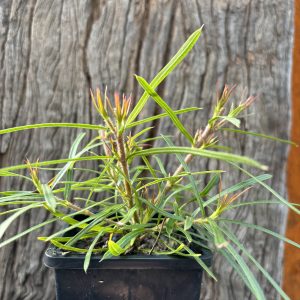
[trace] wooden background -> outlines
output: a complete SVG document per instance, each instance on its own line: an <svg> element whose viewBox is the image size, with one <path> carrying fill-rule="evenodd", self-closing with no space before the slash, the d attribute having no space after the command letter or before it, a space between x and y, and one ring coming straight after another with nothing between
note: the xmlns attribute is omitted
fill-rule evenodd
<svg viewBox="0 0 300 300"><path fill-rule="evenodd" d="M298 67L300 63L300 0L295 0L294 5L294 44L293 59L292 82L292 119L291 138L300 146L300 81L299 69ZM300 251L295 251L295 247L289 245L285 245L284 266L284 278L283 287L288 293L291 299L298 299L300 294ZM300 191L299 187L300 171L300 147L292 147L290 150L288 160L287 186L289 201L300 204ZM289 238L299 243L300 243L300 220L298 215L289 211L286 235Z"/></svg>
<svg viewBox="0 0 300 300"><path fill-rule="evenodd" d="M158 88L160 95L175 109L194 105L203 107L204 111L186 120L191 131L204 125L212 108L217 81L220 87L225 84L238 84L237 95L246 87L249 94L259 94L259 99L252 111L255 115L243 117L243 128L287 138L289 133L290 113L290 80L293 27L293 0L213 0L160 1L106 0L101 1L47 0L2 0L0 4L0 108L1 128L39 122L98 122L91 105L88 94L89 88L108 86L110 91L117 90L121 92L132 93L135 99L142 93L132 75L136 73L150 80L170 58L190 34L204 23L206 30L194 50L167 81ZM45 245L35 240L38 235L46 235L54 228L50 226L0 250L0 300L23 299L54 299L53 275L41 265ZM0 162L2 166L20 163L27 157L31 159L52 159L67 155L69 146L77 134L76 130L46 129L0 137ZM235 140L232 134L224 135L225 143L236 148L236 152L251 156L268 165L274 175L271 185L285 196L285 170L287 149L285 145L246 137ZM235 233L278 282L282 281L283 244L266 235L236 227ZM206 278L201 299L212 300L253 299L238 277L220 257L216 255L213 269L219 279L218 284ZM235 212L236 218L261 225L284 234L287 212L285 208L265 206L258 208L244 208ZM20 218L8 232L12 234L47 218L45 212L35 211ZM24 182L0 180L1 189L27 188ZM275 292L261 276L256 274L269 299L279 299ZM248 198L271 199L270 194L265 191L255 189ZM175 133L169 123L155 124L156 132ZM194 166L200 168L215 167L216 163L202 160ZM236 173L225 180L223 184L230 184L241 178L241 174ZM159 109L152 104L147 107L147 114L159 113ZM173 161L169 160L164 163L171 169Z"/></svg>

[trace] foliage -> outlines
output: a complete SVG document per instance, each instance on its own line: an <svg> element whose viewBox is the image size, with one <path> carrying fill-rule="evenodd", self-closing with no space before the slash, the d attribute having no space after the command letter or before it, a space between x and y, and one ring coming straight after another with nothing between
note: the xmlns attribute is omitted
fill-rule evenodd
<svg viewBox="0 0 300 300"><path fill-rule="evenodd" d="M266 171L267 167L250 158L224 151L222 147L218 146L220 133L224 130L241 134L247 134L280 141L283 140L256 133L224 127L227 125L239 127L241 114L254 102L255 98L251 96L236 105L229 103L234 88L226 86L218 98L212 115L204 129L191 133L180 120L179 116L199 109L194 107L175 111L154 90L184 58L191 50L201 34L201 28L193 33L171 60L150 83L140 76L135 77L145 93L131 110L132 99L115 93L113 104L106 93L102 94L98 88L95 93L91 92L92 101L102 120L102 125L62 123L49 123L24 126L1 130L0 134L4 134L27 129L47 127L73 127L92 131L92 139L87 140L85 133L80 133L71 147L68 158L17 165L0 169L0 175L4 177L16 176L32 182L33 191L2 191L0 199L0 206L8 208L0 214L7 216L0 226L0 239L16 218L32 209L45 209L50 212L51 218L0 242L0 248L29 233L51 223L59 221L68 225L47 237L39 237L43 241L50 242L65 252L77 252L86 254L83 268L87 271L92 253L102 253L102 260L115 256L133 253L175 255L193 257L213 279L217 278L201 259L201 252L197 245L222 254L234 268L257 299L266 299L262 289L246 263L251 262L266 278L284 299L288 297L266 271L229 229L228 224L232 223L258 230L290 243L299 248L299 245L267 229L260 226L226 218L226 212L244 205L283 204L299 213L298 209L280 196L265 182L272 177L267 174L255 176L240 166L245 165ZM245 173L250 178L222 190L221 176L231 176L222 170L205 170L191 171L190 164L191 160L205 158L223 161L233 168ZM185 139L188 146L175 146L170 137L162 135L151 139L142 138L153 127L144 127L154 120L168 117ZM275 200L240 202L241 195L254 185L258 185L269 190L274 195ZM165 113L143 119L138 118L148 100L152 98ZM178 167L171 175L162 163L161 155L175 155L178 161ZM47 183L41 181L39 173L51 168L56 170L56 175ZM81 168L81 163L85 161L94 161L97 165L96 169ZM87 176L86 180L76 180L77 172L84 172ZM159 140L164 146L157 147L151 146L154 140ZM30 176L22 175L22 169L28 169ZM207 184L203 184L205 176L210 178ZM83 214L86 218L77 218ZM138 133L132 135L133 130Z"/></svg>

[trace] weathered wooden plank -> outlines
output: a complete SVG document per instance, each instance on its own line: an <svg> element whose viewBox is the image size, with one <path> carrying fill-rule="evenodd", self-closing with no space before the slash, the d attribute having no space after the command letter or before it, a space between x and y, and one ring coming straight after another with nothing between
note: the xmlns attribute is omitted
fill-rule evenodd
<svg viewBox="0 0 300 300"><path fill-rule="evenodd" d="M289 130L290 98L289 92L293 25L292 26L293 1L280 0L250 1L197 0L181 1L106 1L49 1L45 0L27 1L7 1L0 2L0 102L1 128L36 122L57 122L62 121L99 122L89 101L88 87L108 87L109 91L132 92L135 100L141 92L132 75L136 73L150 80L176 51L189 34L204 23L205 33L193 51L177 70L158 88L158 92L174 108L196 105L205 108L203 112L194 115L188 127L193 130L204 124L212 107L217 83L221 86L226 83L239 85L237 96L245 86L249 93L259 94L259 99L252 111L257 115L243 117L243 127L286 138ZM35 241L36 235L47 235L53 228L49 227L1 250L0 255L0 283L0 298L4 300L13 299L53 299L53 277L42 267L41 258L44 245ZM26 156L32 159L50 159L67 155L68 147L76 135L76 130L46 129L0 137L0 165L20 163ZM232 134L224 134L224 143L236 148L241 153L250 155L270 166L273 176L272 185L285 195L285 177L284 170L287 151L286 146L250 138L241 138L235 141ZM281 269L283 249L281 244L264 235L236 228L236 233L253 254L277 280L281 281ZM219 278L218 285L206 279L202 299L253 299L238 278L220 257L215 257L214 269ZM275 208L264 206L259 209L240 209L235 213L236 218L255 222L284 234L287 211L281 207ZM43 212L32 212L16 222L9 235L48 217ZM171 124L165 121L160 124L154 123L156 133L174 133ZM1 188L26 187L25 183L11 181L6 183L1 179ZM258 275L270 299L276 299L275 291ZM252 191L249 197L270 198L269 193L258 189ZM214 162L201 161L193 164L196 168L215 167ZM150 100L146 114L158 113L159 109ZM224 180L224 185L232 183L241 178L241 173ZM172 160L166 160L166 164L170 169L175 164ZM177 141L182 142L179 135Z"/></svg>
<svg viewBox="0 0 300 300"><path fill-rule="evenodd" d="M292 117L291 139L299 145L300 143L300 133L299 129L300 123L300 75L298 71L298 66L300 62L300 1L296 0L294 5L295 9L294 16L294 42L293 59L292 82ZM291 299L297 299L299 296L300 274L300 251L296 251L292 245L285 245L284 262L284 278L283 287L287 292ZM287 171L287 182L288 196L291 202L300 204L300 191L299 187L300 169L300 147L292 147L289 153ZM297 214L290 211L288 217L286 235L289 238L299 243L300 243L300 222L299 217Z"/></svg>

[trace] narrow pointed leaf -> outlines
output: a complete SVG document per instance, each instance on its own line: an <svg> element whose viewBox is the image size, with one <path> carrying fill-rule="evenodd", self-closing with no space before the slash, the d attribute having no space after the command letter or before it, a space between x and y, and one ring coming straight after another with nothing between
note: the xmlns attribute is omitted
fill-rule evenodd
<svg viewBox="0 0 300 300"><path fill-rule="evenodd" d="M164 109L174 124L190 142L191 143L193 143L193 138L185 128L174 112L169 106L155 91L147 82L145 79L139 76L136 76L136 78L139 83L143 88L155 101L160 107Z"/></svg>
<svg viewBox="0 0 300 300"><path fill-rule="evenodd" d="M27 130L30 129L49 128L53 127L56 128L74 128L87 129L98 130L105 129L105 127L98 125L87 124L75 123L43 123L39 124L25 125L11 128L5 129L0 130L0 135L14 132Z"/></svg>
<svg viewBox="0 0 300 300"><path fill-rule="evenodd" d="M84 262L84 266L83 267L85 272L87 272L88 267L90 263L91 256L94 248L96 244L103 234L103 232L99 232L96 237L95 237L88 250L85 256Z"/></svg>
<svg viewBox="0 0 300 300"><path fill-rule="evenodd" d="M39 203L35 203L30 205L29 205L19 210L15 213L3 221L0 225L0 239L2 238L5 232L9 227L13 221L19 217L21 215L29 210L35 208L40 207L43 205Z"/></svg>
<svg viewBox="0 0 300 300"><path fill-rule="evenodd" d="M297 243L275 232L266 228L255 224L247 223L242 221L229 219L221 218L220 217L219 221L229 222L230 223L239 225L243 226L257 230L261 231L274 237L281 240L298 248L300 248L300 244Z"/></svg>
<svg viewBox="0 0 300 300"><path fill-rule="evenodd" d="M225 229L221 228L220 228L224 233L226 235L234 242L252 262L262 273L266 278L272 285L283 298L285 300L290 300L290 298L288 296L281 288L278 284L270 275L261 265L238 240L231 232Z"/></svg>
<svg viewBox="0 0 300 300"><path fill-rule="evenodd" d="M119 245L113 241L111 240L109 240L108 243L108 248L110 252L113 256L119 256L125 252L125 249L124 249Z"/></svg>
<svg viewBox="0 0 300 300"><path fill-rule="evenodd" d="M144 229L136 229L132 231L123 236L122 238L117 241L117 244L122 248L126 249L130 243L133 243L136 238L142 233L144 232ZM113 254L108 251L106 251L101 260L102 261L106 259L109 259Z"/></svg>
<svg viewBox="0 0 300 300"><path fill-rule="evenodd" d="M210 180L208 183L201 192L200 195L203 197L207 196L208 194L212 189L214 187L218 184L220 176L221 175L214 175Z"/></svg>
<svg viewBox="0 0 300 300"><path fill-rule="evenodd" d="M226 131L237 133L254 136L257 137L268 139L279 142L289 144L295 146L297 146L297 144L289 140L287 140L271 136L259 133L249 131L239 130L241 129L225 128L221 128L221 130Z"/></svg>
<svg viewBox="0 0 300 300"><path fill-rule="evenodd" d="M160 114L153 116L140 120L133 122L127 126L127 128L131 128L145 123L151 122L158 119L161 119L168 116L168 114L167 113L163 113L161 114ZM199 110L202 108L194 107L189 107L191 108L186 108L174 111L175 114L177 115L182 114L193 111Z"/></svg>
<svg viewBox="0 0 300 300"><path fill-rule="evenodd" d="M69 159L76 158L77 156L77 150L79 146L80 142L81 142L85 135L85 133L82 133L78 135L71 147L69 154ZM55 178L51 185L53 189L56 185L65 174L74 164L77 161L71 161L66 164L55 177ZM67 193L69 188L67 183L65 194L65 198L66 200L68 195ZM68 178L72 178L71 177L69 172Z"/></svg>
<svg viewBox="0 0 300 300"><path fill-rule="evenodd" d="M254 160L245 156L241 156L239 155L216 151L185 147L156 147L158 148L153 148L142 150L137 151L128 157L131 157L147 155L160 154L178 153L185 154L191 154L197 156L201 156L220 160L228 162L232 162L245 164L251 166L265 170L267 167Z"/></svg>
<svg viewBox="0 0 300 300"><path fill-rule="evenodd" d="M42 188L44 197L47 204L50 208L51 210L55 212L56 211L56 207L57 203L56 199L53 193L51 188L47 185L49 184L42 184Z"/></svg>
<svg viewBox="0 0 300 300"><path fill-rule="evenodd" d="M106 159L110 159L110 157L106 156L100 156L96 155L94 156L90 156L71 158L61 159L46 161L34 163L31 163L31 167L41 167L45 166L61 164L69 162L85 161L102 160ZM7 167L0 169L0 173L2 171L9 171L16 170L27 169L29 165L25 164L21 164L19 165L18 165Z"/></svg>
<svg viewBox="0 0 300 300"><path fill-rule="evenodd" d="M168 220L165 224L166 231L169 237L170 237L174 229L175 221L174 219L168 219Z"/></svg>
<svg viewBox="0 0 300 300"><path fill-rule="evenodd" d="M227 121L235 126L239 128L240 126L241 121L238 119L233 117L225 116L221 116L218 118L221 118Z"/></svg>
<svg viewBox="0 0 300 300"><path fill-rule="evenodd" d="M205 207L219 199L221 197L226 195L227 194L232 193L239 190L255 185L257 182L257 180L264 181L269 179L273 177L269 174L262 174L262 175L242 181L226 189L214 196L210 198L204 203L204 207Z"/></svg>
<svg viewBox="0 0 300 300"><path fill-rule="evenodd" d="M53 219L46 220L46 221L33 226L28 229L13 236L0 243L0 248L7 245L8 244L15 241L16 240L38 229L54 222L58 220L57 218L53 218Z"/></svg>
<svg viewBox="0 0 300 300"><path fill-rule="evenodd" d="M196 43L202 32L202 27L201 27L193 33L181 47L178 52L174 55L167 65L159 72L151 82L150 84L153 89L155 89L174 69L184 58L190 51ZM145 92L142 96L133 110L129 116L127 122L129 124L135 120L135 119L143 108L149 97L149 95Z"/></svg>
<svg viewBox="0 0 300 300"><path fill-rule="evenodd" d="M188 177L190 181L192 186L193 192L196 198L200 208L203 217L206 216L206 213L204 209L203 203L203 199L202 199L197 187L197 185L192 175L188 175ZM180 163L183 167L186 172L189 173L191 172L189 167L182 156L181 155L177 153L176 156ZM166 137L163 136L165 140L169 147L174 147L174 145L170 139Z"/></svg>
<svg viewBox="0 0 300 300"><path fill-rule="evenodd" d="M261 287L260 286L255 277L248 267L243 259L237 252L229 243L225 251L227 250L229 252L239 265L245 276L248 280L249 283L256 298L260 300L264 300L266 299Z"/></svg>
<svg viewBox="0 0 300 300"><path fill-rule="evenodd" d="M185 244L184 248L190 255L192 257L197 261L202 268L206 271L208 275L214 279L216 282L217 280L217 279L210 269L208 267L201 259L201 258L188 247Z"/></svg>
<svg viewBox="0 0 300 300"><path fill-rule="evenodd" d="M194 219L192 217L188 216L185 218L184 226L184 230L186 231L190 229L192 227Z"/></svg>
<svg viewBox="0 0 300 300"><path fill-rule="evenodd" d="M283 204L287 206L291 209L298 214L300 214L300 210L295 207L290 203L286 200L274 190L268 185L263 182L253 175L244 169L240 167L234 163L230 163L238 169L242 171L242 172L246 174L250 177L252 178L258 183L264 187L269 191Z"/></svg>

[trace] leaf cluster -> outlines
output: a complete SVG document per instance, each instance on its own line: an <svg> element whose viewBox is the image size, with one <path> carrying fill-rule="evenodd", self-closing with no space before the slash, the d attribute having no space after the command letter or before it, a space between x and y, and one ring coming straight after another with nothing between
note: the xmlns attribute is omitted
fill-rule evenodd
<svg viewBox="0 0 300 300"><path fill-rule="evenodd" d="M228 224L235 224L264 232L299 248L298 244L263 227L226 217L226 212L244 206L274 204L284 204L299 214L298 208L284 199L265 182L271 178L270 174L253 175L243 167L248 166L266 171L267 167L254 159L222 150L219 140L223 131L252 135L288 143L283 140L257 133L231 128L240 126L240 115L251 106L256 98L250 97L236 105L230 102L234 88L226 86L216 101L214 110L206 125L193 133L188 130L177 116L198 110L196 107L174 110L161 97L155 90L158 86L192 49L202 32L201 28L192 34L166 66L149 82L140 76L135 76L144 93L133 107L131 97L121 96L115 93L112 101L106 93L101 94L100 90L91 91L91 98L100 118L99 124L48 123L22 126L8 129L0 130L0 135L23 130L48 127L71 127L92 131L92 138L87 140L85 132L80 133L72 144L68 157L56 160L32 162L0 169L0 177L19 177L32 183L33 191L1 191L0 196L0 206L7 208L0 214L6 218L0 225L0 239L18 217L32 209L45 209L50 212L51 218L1 241L0 248L31 232L54 222L63 222L66 226L46 237L39 237L40 241L50 242L64 252L77 252L85 255L83 269L87 271L92 254L101 254L101 260L120 255L140 253L147 255L177 255L195 259L212 278L217 279L211 270L201 259L201 249L205 248L223 255L240 276L257 299L266 299L264 293L247 263L253 264L266 278L284 299L288 297L260 264L229 229ZM190 162L195 159L210 159L222 161L250 178L223 189L221 183L222 176L231 176L222 170L203 170L193 171ZM187 146L176 146L170 137L162 135L150 139L144 136L152 127L146 124L167 117L186 141ZM247 194L248 189L256 185L267 189L275 198L270 200L254 200L242 201L241 196ZM142 119L138 117L148 101L154 101L163 110L162 114ZM173 173L166 169L161 158L166 155L173 155L179 165ZM56 175L48 182L42 182L38 173L56 170ZM97 167L92 169L82 167L82 162L93 161ZM76 175L80 171L88 175L85 180L77 180ZM149 142L160 140L161 147L149 147ZM27 175L22 175L23 168L28 170Z"/></svg>

